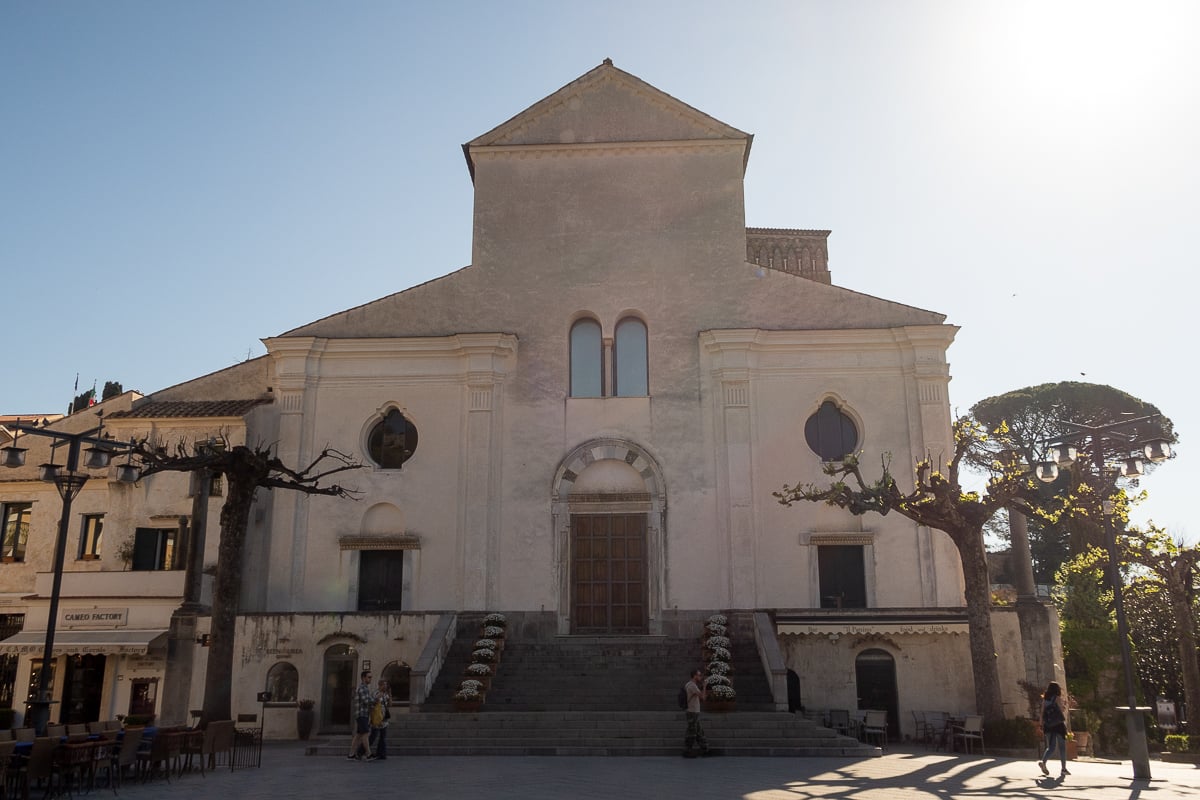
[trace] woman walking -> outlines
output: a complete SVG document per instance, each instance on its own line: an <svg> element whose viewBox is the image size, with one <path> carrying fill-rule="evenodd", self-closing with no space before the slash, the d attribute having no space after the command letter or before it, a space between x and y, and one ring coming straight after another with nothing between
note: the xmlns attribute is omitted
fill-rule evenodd
<svg viewBox="0 0 1200 800"><path fill-rule="evenodd" d="M1066 766L1066 702L1058 683L1050 682L1043 696L1042 711L1042 728L1047 741L1047 748L1038 764L1044 775L1050 775L1046 763L1057 749L1060 753L1061 767L1060 778L1070 774Z"/></svg>

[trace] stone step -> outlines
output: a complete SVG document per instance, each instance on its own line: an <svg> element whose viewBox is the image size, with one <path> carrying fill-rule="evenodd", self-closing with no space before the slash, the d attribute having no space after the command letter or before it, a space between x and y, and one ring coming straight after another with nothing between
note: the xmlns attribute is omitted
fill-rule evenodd
<svg viewBox="0 0 1200 800"><path fill-rule="evenodd" d="M686 721L682 712L581 712L444 714L422 713L394 716L388 734L389 755L483 755L626 756L679 755ZM858 758L880 754L878 748L867 746L790 714L741 712L703 717L710 746L717 754L768 757L848 756ZM344 735L309 745L309 753L317 755L345 755L348 739Z"/></svg>

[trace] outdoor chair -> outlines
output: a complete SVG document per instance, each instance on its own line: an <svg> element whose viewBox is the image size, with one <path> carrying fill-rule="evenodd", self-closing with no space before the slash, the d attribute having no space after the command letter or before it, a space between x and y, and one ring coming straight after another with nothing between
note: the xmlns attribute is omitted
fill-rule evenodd
<svg viewBox="0 0 1200 800"><path fill-rule="evenodd" d="M913 740L925 743L927 744L929 739L929 729L926 720L926 712L922 711L912 710L911 712L913 719L914 727Z"/></svg>
<svg viewBox="0 0 1200 800"><path fill-rule="evenodd" d="M58 724L46 725L46 736L53 739L59 739L67 735L67 730L66 725Z"/></svg>
<svg viewBox="0 0 1200 800"><path fill-rule="evenodd" d="M86 723L86 729L89 734L98 735L106 729L104 721L94 721Z"/></svg>
<svg viewBox="0 0 1200 800"><path fill-rule="evenodd" d="M232 769L233 763L232 753L234 742L235 724L233 720L222 720L209 723L206 733L205 746L210 768L214 768L217 764L217 755L223 754ZM207 733L212 730L212 738L208 740Z"/></svg>
<svg viewBox="0 0 1200 800"><path fill-rule="evenodd" d="M138 772L142 782L146 782L158 772L160 765L169 784L171 769L171 735L159 731L150 742L148 747L143 747L137 751L136 756L138 767Z"/></svg>
<svg viewBox="0 0 1200 800"><path fill-rule="evenodd" d="M35 741L36 733L33 728L18 728L13 731L15 740L19 742L31 742Z"/></svg>
<svg viewBox="0 0 1200 800"><path fill-rule="evenodd" d="M829 711L829 725L834 731L843 735L851 735L852 728L849 711L842 709L833 709Z"/></svg>
<svg viewBox="0 0 1200 800"><path fill-rule="evenodd" d="M887 712L880 710L867 710L865 716L864 722L861 729L861 739L867 741L874 739L878 741L881 748L885 748L887 744Z"/></svg>
<svg viewBox="0 0 1200 800"><path fill-rule="evenodd" d="M0 741L0 798L7 800L8 796L7 788L9 779L9 771L16 745L16 741L10 737L8 740Z"/></svg>
<svg viewBox="0 0 1200 800"><path fill-rule="evenodd" d="M59 742L48 737L37 737L33 741L29 755L19 763L13 780L14 789L21 798L29 798L31 787L42 782L46 784L45 795L49 796L54 786L54 780L56 773L54 762L54 752Z"/></svg>
<svg viewBox="0 0 1200 800"><path fill-rule="evenodd" d="M137 754L142 742L144 729L140 727L134 727L126 730L119 747L110 748L111 756L109 773L110 783L114 788L120 785L124 775L137 764ZM115 779L116 783L111 783Z"/></svg>
<svg viewBox="0 0 1200 800"><path fill-rule="evenodd" d="M984 744L983 717L979 715L972 715L965 718L962 726L955 731L955 741L962 740L964 750L969 753L973 752L973 743L978 740L981 750L981 754L986 755Z"/></svg>
<svg viewBox="0 0 1200 800"><path fill-rule="evenodd" d="M15 741L12 729L0 729L0 742L7 741Z"/></svg>
<svg viewBox="0 0 1200 800"><path fill-rule="evenodd" d="M66 727L66 736L87 735L89 732L86 724L82 723L76 724L68 724Z"/></svg>

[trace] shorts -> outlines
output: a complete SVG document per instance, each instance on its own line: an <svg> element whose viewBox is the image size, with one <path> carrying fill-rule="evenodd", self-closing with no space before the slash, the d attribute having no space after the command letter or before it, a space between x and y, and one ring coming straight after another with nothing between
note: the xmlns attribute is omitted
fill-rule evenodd
<svg viewBox="0 0 1200 800"><path fill-rule="evenodd" d="M369 718L365 716L357 717L355 719L356 728L355 729L357 734L368 734L370 731Z"/></svg>

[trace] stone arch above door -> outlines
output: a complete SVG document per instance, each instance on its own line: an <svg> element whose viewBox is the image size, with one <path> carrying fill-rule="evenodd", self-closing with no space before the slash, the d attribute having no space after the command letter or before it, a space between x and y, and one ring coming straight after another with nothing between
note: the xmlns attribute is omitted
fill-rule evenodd
<svg viewBox="0 0 1200 800"><path fill-rule="evenodd" d="M551 491L558 593L558 629L561 634L573 633L572 515L620 515L645 522L645 593L646 633L659 634L662 629L661 613L665 595L665 538L666 484L659 464L648 451L636 444L623 439L605 438L591 440L577 446L562 459L555 473Z"/></svg>

